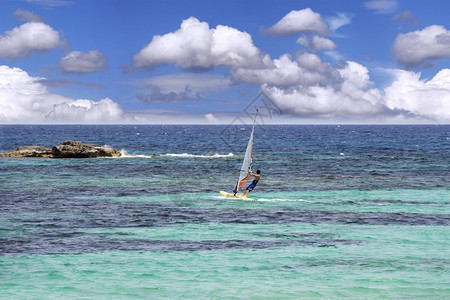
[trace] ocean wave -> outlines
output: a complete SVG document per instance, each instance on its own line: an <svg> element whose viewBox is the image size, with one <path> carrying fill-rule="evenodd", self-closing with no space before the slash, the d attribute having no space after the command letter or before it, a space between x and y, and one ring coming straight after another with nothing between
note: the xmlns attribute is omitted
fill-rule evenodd
<svg viewBox="0 0 450 300"><path fill-rule="evenodd" d="M239 156L232 153L224 154L217 154L219 153L211 154L198 154L200 155L195 154L183 153L179 154L177 153L155 154L151 154L147 155L143 154L128 154L126 150L122 149L120 152L121 154L120 158L154 158L160 156L170 157L191 158L222 158L235 157Z"/></svg>
<svg viewBox="0 0 450 300"><path fill-rule="evenodd" d="M218 158L235 157L236 155L232 153L224 154L217 154L219 153L213 154L200 154L200 155L185 153L180 154L174 153L169 153L161 155L164 156L175 157L194 158Z"/></svg>
<svg viewBox="0 0 450 300"><path fill-rule="evenodd" d="M153 158L157 156L159 155L153 154L149 155L129 154L123 154L119 157L122 158Z"/></svg>
<svg viewBox="0 0 450 300"><path fill-rule="evenodd" d="M307 202L311 203L314 201L310 201L303 199L290 199L276 198L272 199L264 198L260 198L256 199L256 198L254 199L258 201L273 202Z"/></svg>
<svg viewBox="0 0 450 300"><path fill-rule="evenodd" d="M143 155L145 154L128 154L126 150L124 149L123 148L120 152L121 154L120 158L153 158L157 156L157 154Z"/></svg>
<svg viewBox="0 0 450 300"><path fill-rule="evenodd" d="M276 198L271 198L273 199L267 198L263 198L253 197L250 195L249 194L249 198L255 199L255 201L268 202L304 202L313 203L313 201L309 201L304 199L294 199ZM237 198L229 198L225 196L221 195L217 195L219 196L213 196L214 199L229 199L240 200Z"/></svg>

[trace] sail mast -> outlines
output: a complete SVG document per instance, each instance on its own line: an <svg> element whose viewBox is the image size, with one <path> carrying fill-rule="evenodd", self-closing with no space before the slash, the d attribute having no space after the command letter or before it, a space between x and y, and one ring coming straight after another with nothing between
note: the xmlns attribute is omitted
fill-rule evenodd
<svg viewBox="0 0 450 300"><path fill-rule="evenodd" d="M239 177L235 187L233 191L235 195L238 191L245 183L249 178L252 171L252 153L253 139L254 127L256 119L256 117L258 113L258 109L256 109L251 134L249 140L244 157L244 159L239 173Z"/></svg>

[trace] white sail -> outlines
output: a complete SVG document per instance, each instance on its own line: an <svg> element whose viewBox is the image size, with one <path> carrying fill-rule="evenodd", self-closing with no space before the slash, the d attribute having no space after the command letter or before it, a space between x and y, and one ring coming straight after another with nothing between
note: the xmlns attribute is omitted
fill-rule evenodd
<svg viewBox="0 0 450 300"><path fill-rule="evenodd" d="M251 134L249 140L244 157L244 158L240 171L238 180L235 188L233 192L236 194L242 186L246 183L249 178L252 171L252 155L253 139L254 127L256 118L258 111L257 109L256 111L252 128Z"/></svg>

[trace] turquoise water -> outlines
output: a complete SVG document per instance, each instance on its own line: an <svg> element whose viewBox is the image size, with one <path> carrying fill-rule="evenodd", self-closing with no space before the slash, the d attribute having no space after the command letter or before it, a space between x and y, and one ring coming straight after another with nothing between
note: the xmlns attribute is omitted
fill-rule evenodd
<svg viewBox="0 0 450 300"><path fill-rule="evenodd" d="M115 159L0 159L0 298L13 299L242 299L354 298L441 299L450 298L450 195L449 174L450 126L269 126L255 130L254 166L261 169L263 177L252 195L254 202L224 198L217 192L221 189L231 190L235 182L235 168L239 166L242 158L234 148L245 147L246 141L227 144L219 137L229 129L219 126L66 126L0 126L0 152L22 144L57 144L68 138L110 145L134 155ZM240 130L237 134L245 137L249 130Z"/></svg>
<svg viewBox="0 0 450 300"><path fill-rule="evenodd" d="M445 226L419 226L412 228L397 226L312 225L308 224L282 225L259 225L189 224L160 229L123 229L89 230L85 232L106 239L123 239L132 241L136 238L168 242L161 249L150 251L106 251L100 253L4 256L0 260L2 267L2 297L25 298L33 296L39 298L80 298L84 297L107 298L259 298L340 297L439 298L444 298L450 294L448 271L449 228ZM217 243L230 240L238 244L253 243L253 249L222 249ZM198 251L177 251L175 243L186 240L194 248L203 247Z"/></svg>

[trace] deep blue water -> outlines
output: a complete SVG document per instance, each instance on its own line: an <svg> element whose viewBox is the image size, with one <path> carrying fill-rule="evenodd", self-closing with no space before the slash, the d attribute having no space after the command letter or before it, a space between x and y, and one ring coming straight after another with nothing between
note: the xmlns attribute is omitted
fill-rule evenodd
<svg viewBox="0 0 450 300"><path fill-rule="evenodd" d="M254 167L262 170L267 178L259 189L267 191L290 190L362 189L389 188L413 188L448 187L448 165L450 158L450 126L286 126L266 126L256 127L254 147ZM214 154L242 154L245 150L250 128L245 126L0 126L0 152L16 148L22 145L31 145L54 146L68 139L103 145L109 145L119 150L124 149L128 154L161 155L170 153L177 154L209 155ZM153 173L170 174L174 177L186 179L196 177L205 178L214 177L206 186L197 186L199 192L208 191L216 191L221 181L230 177L239 164L240 158L207 160L190 157L183 158L159 156L159 159L134 163L119 161L98 164L90 161L78 162L96 168L106 167L112 173L129 175L135 173L136 179ZM41 172L54 172L60 165L44 168Z"/></svg>

